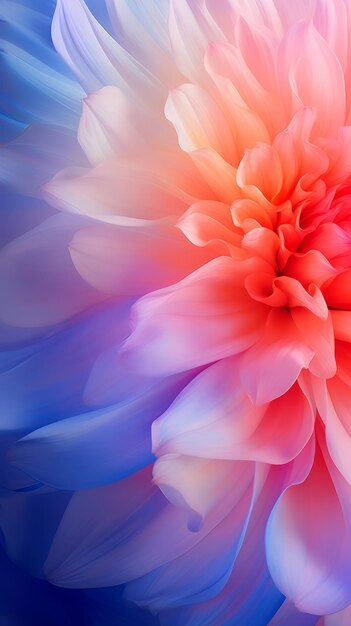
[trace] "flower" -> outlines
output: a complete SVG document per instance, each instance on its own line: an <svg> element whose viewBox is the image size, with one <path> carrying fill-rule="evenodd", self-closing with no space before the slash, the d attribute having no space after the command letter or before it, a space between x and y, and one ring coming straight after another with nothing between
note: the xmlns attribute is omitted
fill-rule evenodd
<svg viewBox="0 0 351 626"><path fill-rule="evenodd" d="M52 22L52 42L81 87L53 57L45 67L35 47L34 54L6 45L19 83L25 65L32 67L33 83L55 104L30 112L30 120L39 122L5 145L1 156L9 195L32 216L14 220L19 236L4 247L0 260L0 274L6 295L0 306L3 333L11 348L4 356L2 427L6 460L3 531L8 556L35 574L65 588L121 587L125 600L151 610L166 625L316 624L326 626L346 624L351 604L350 328L351 157L349 37L351 14L347 0L290 3L286 0L106 0L108 15L93 16L102 6L93 2L91 11L83 0L58 0ZM30 547L22 526L34 527L45 509L49 520L43 533ZM18 23L24 28L36 14L17 3ZM29 121L11 109L5 115L22 125ZM75 121L82 88L85 92L79 124Z"/></svg>

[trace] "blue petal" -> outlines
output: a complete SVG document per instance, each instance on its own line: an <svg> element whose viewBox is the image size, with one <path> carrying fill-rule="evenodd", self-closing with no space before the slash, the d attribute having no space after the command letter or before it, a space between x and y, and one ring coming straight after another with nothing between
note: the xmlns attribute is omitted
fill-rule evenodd
<svg viewBox="0 0 351 626"><path fill-rule="evenodd" d="M134 607L125 606L122 596L122 589L118 588L103 589L86 591L77 590L65 590L33 577L14 565L0 547L0 574L1 584L0 588L1 626L77 626L81 625L88 626L153 626L158 624L158 619L146 612Z"/></svg>
<svg viewBox="0 0 351 626"><path fill-rule="evenodd" d="M126 597L134 601L139 605L146 606L156 611L189 604L200 603L218 594L225 586L229 578L241 544L250 511L253 481L253 467L249 466L243 471L239 471L233 479L232 490L234 497L231 510L221 522L214 527L212 531L190 550L168 563L139 579L128 584L125 591Z"/></svg>
<svg viewBox="0 0 351 626"><path fill-rule="evenodd" d="M50 30L51 26L51 17L55 6L54 2L29 2L24 3L11 0L2 0L0 11L0 21L1 47L0 64L3 84L7 87L1 92L0 107L4 122L8 118L18 124L28 124L34 122L54 123L74 128L77 124L80 112L80 103L84 93L75 81L70 76L69 71L54 49L51 40ZM3 134L9 136L10 128L4 125Z"/></svg>
<svg viewBox="0 0 351 626"><path fill-rule="evenodd" d="M4 114L0 110L0 142L7 142L13 137L20 132L26 128L26 124L20 122L11 118Z"/></svg>
<svg viewBox="0 0 351 626"><path fill-rule="evenodd" d="M37 125L32 125L11 141L1 147L0 152L0 182L4 184L5 188L12 188L18 193L41 197L41 186L47 182L63 167L86 165L86 161L75 136L72 132L59 126ZM7 219L14 221L14 217L10 213Z"/></svg>
<svg viewBox="0 0 351 626"><path fill-rule="evenodd" d="M0 523L3 545L8 556L18 565L33 575L43 577L43 566L59 523L71 497L71 492L61 492L45 487L40 487L33 491L16 492L4 489L0 489Z"/></svg>
<svg viewBox="0 0 351 626"><path fill-rule="evenodd" d="M56 420L58 415L63 419L81 412L83 407L83 390L91 368L98 354L104 350L110 341L120 342L128 331L128 323L129 303L118 303L90 313L84 318L80 317L70 326L35 343L23 348L2 353L0 357L0 391L1 402L0 419L2 429L27 432Z"/></svg>
<svg viewBox="0 0 351 626"><path fill-rule="evenodd" d="M63 489L78 489L97 486L118 480L150 464L154 459L151 449L151 422L168 407L184 384L180 377L157 384L137 397L127 398L118 405L89 412L53 423L29 434L14 445L7 458L19 468L41 481ZM118 377L114 383L118 388Z"/></svg>
<svg viewBox="0 0 351 626"><path fill-rule="evenodd" d="M295 606L289 600L285 600L273 618L269 623L269 626L315 626L320 618L320 616L316 616L311 614L303 613L297 610Z"/></svg>

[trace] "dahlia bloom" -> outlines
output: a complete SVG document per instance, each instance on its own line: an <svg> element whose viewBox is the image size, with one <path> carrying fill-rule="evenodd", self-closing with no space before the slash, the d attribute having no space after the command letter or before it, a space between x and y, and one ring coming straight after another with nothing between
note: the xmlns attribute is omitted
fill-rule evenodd
<svg viewBox="0 0 351 626"><path fill-rule="evenodd" d="M208 626L347 626L351 620L351 10L349 0L117 0L60 0L39 10L35 2L4 0L4 39L2 61L8 88L2 104L5 135L0 157L3 198L4 246L0 255L0 338L4 351L1 360L1 525L4 549L15 565L65 591L77 589L78 601L106 607L104 617L89 610L91 626L114 623Z"/></svg>

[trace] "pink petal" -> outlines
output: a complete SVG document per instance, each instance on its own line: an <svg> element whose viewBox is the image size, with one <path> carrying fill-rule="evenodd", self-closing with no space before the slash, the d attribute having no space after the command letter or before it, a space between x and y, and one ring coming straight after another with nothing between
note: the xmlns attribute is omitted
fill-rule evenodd
<svg viewBox="0 0 351 626"><path fill-rule="evenodd" d="M313 351L315 355L309 365L310 372L315 375L324 378L330 378L334 376L336 372L336 364L334 346L334 336L332 320L329 314L326 320L318 318L309 311L298 307L291 310L291 315L303 339L306 343Z"/></svg>
<svg viewBox="0 0 351 626"><path fill-rule="evenodd" d="M333 324L334 334L336 339L344 341L351 342L351 311L343 311L331 310L330 313Z"/></svg>
<svg viewBox="0 0 351 626"><path fill-rule="evenodd" d="M215 151L211 148L204 148L195 150L190 153L191 158L206 182L212 190L220 202L231 203L235 197L240 196L240 191L236 183L236 170Z"/></svg>
<svg viewBox="0 0 351 626"><path fill-rule="evenodd" d="M262 404L280 396L290 389L303 368L308 368L314 354L311 349L303 340L288 312L283 309L273 309L267 320L264 336L244 354L241 369L241 378L243 386L255 404Z"/></svg>
<svg viewBox="0 0 351 626"><path fill-rule="evenodd" d="M311 437L314 426L314 412L308 400L296 383L286 394L267 405L255 406L243 392L239 380L240 357L222 360L208 368L197 376L179 395L167 411L154 422L152 428L153 451L157 454L195 454L201 457L217 459L250 460L272 463L285 463L296 457Z"/></svg>
<svg viewBox="0 0 351 626"><path fill-rule="evenodd" d="M163 374L190 369L239 352L253 344L261 334L267 311L266 307L252 302L242 286L242 274L257 265L257 260L252 259L247 266L244 262L236 262L227 257L219 257L198 270L182 281L173 286L144 297L134 307L134 330L121 353L121 358L131 363L140 370Z"/></svg>
<svg viewBox="0 0 351 626"><path fill-rule="evenodd" d="M239 165L237 172L237 184L246 192L247 187L256 186L268 200L274 199L278 194L281 189L283 181L283 177L281 164L278 153L273 147L266 144L257 144L253 149L247 150Z"/></svg>
<svg viewBox="0 0 351 626"><path fill-rule="evenodd" d="M317 136L326 136L345 124L345 85L343 72L338 59L335 54L325 41L310 23L300 22L289 29L283 39L279 53L280 64L280 78L283 91L285 90L287 102L290 101L293 112L302 105L316 108L317 116L314 131Z"/></svg>
<svg viewBox="0 0 351 626"><path fill-rule="evenodd" d="M277 41L272 32L263 26L258 27L257 22L248 22L243 17L239 17L236 26L236 40L239 48L247 65L262 85L269 91L274 91L276 88L276 73Z"/></svg>
<svg viewBox="0 0 351 626"><path fill-rule="evenodd" d="M206 69L218 85L224 86L229 82L232 87L232 98L236 97L236 104L255 112L262 121L264 126L268 129L269 133L273 136L280 130L286 127L286 121L282 103L271 93L264 89L260 83L251 71L243 59L239 51L232 45L227 43L222 39L212 40L207 49L205 59Z"/></svg>

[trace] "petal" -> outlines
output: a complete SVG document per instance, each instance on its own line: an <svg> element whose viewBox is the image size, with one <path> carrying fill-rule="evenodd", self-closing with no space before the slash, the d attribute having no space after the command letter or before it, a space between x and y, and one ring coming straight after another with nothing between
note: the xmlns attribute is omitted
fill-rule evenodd
<svg viewBox="0 0 351 626"><path fill-rule="evenodd" d="M287 125L282 102L264 88L251 71L245 62L239 50L234 46L217 37L212 39L206 50L205 61L206 68L215 83L228 93L228 84L230 85L228 103L234 100L237 106L254 112L261 121L258 128L266 128L272 137Z"/></svg>
<svg viewBox="0 0 351 626"><path fill-rule="evenodd" d="M150 626L156 622L148 620L147 613L144 617L142 609L127 610L114 590L115 599L112 603L105 590L96 593L94 597L89 597L84 591L78 590L74 592L63 590L50 584L46 581L35 578L16 565L6 556L5 551L1 548L0 565L2 576L2 583L0 591L1 617L3 626L36 626L44 624L50 624L50 626L74 626L77 622L83 623L87 626L113 626L117 618L122 624L124 619L136 620L140 626Z"/></svg>
<svg viewBox="0 0 351 626"><path fill-rule="evenodd" d="M311 437L314 426L314 413L306 397L297 384L280 398L260 407L255 406L243 392L239 380L240 359L232 358L220 361L199 374L177 397L166 412L153 423L152 428L153 449L157 456L164 454L186 454L215 459L250 460L272 463L285 463L296 457Z"/></svg>
<svg viewBox="0 0 351 626"><path fill-rule="evenodd" d="M222 503L221 510L214 510L206 519L201 529L197 532L191 532L187 527L187 513L178 507L169 504L159 489L152 484L150 468L146 469L116 483L93 490L82 490L74 494L58 529L45 565L46 576L54 583L64 587L93 587L119 584L141 576L184 554L198 543L228 514L236 500L236 494L230 493L226 501Z"/></svg>
<svg viewBox="0 0 351 626"><path fill-rule="evenodd" d="M253 504L244 540L231 570L228 574L229 578L227 583L220 593L195 604L191 604L166 613L161 618L161 626L181 626L185 624L201 624L201 626L212 626L212 624L229 624L233 626L240 626L247 624L258 626L266 626L279 607L284 598L272 582L267 566L264 545L264 536L267 519L271 511L272 506L281 490L290 484L302 480L309 468L311 452L309 446L295 461L282 468L272 468L267 475L267 470L263 470L263 486L259 484L253 499Z"/></svg>
<svg viewBox="0 0 351 626"><path fill-rule="evenodd" d="M71 257L76 268L85 281L103 293L122 295L130 294L140 295L173 283L187 275L214 257L215 251L210 247L202 249L194 246L175 227L159 223L150 223L150 226L128 228L102 224L85 228L75 234L69 245Z"/></svg>
<svg viewBox="0 0 351 626"><path fill-rule="evenodd" d="M350 453L351 445L350 412L350 388L349 381L343 379L343 367L346 358L347 367L349 360L349 350L342 350L341 346L338 346L337 357L338 355L338 375L326 383L322 381L313 380L313 388L317 406L326 428L326 439L329 452L336 466L348 482L351 483Z"/></svg>
<svg viewBox="0 0 351 626"><path fill-rule="evenodd" d="M248 187L252 186L257 187L268 200L274 199L278 194L282 186L283 180L283 175L280 160L277 152L273 147L266 144L259 144L250 150L246 151L244 156L239 165L237 172L237 183L245 192Z"/></svg>
<svg viewBox="0 0 351 626"><path fill-rule="evenodd" d="M14 240L3 249L0 256L0 278L6 297L0 302L0 319L9 325L23 327L33 327L48 326L61 322L103 299L100 295L83 281L74 267L69 255L68 244L78 226L77 220L63 215L55 215L22 236Z"/></svg>
<svg viewBox="0 0 351 626"><path fill-rule="evenodd" d="M123 225L141 225L140 220L148 220L180 215L196 198L198 192L200 198L208 193L202 178L198 174L188 157L176 156L164 153L148 155L147 161L140 159L129 159L104 161L92 170L77 168L60 171L43 189L48 201L58 209L86 215L102 221Z"/></svg>
<svg viewBox="0 0 351 626"><path fill-rule="evenodd" d="M173 286L144 297L135 305L133 322L135 330L124 346L121 357L126 363L134 363L135 368L145 372L151 368L155 375L187 370L219 359L241 351L254 343L260 335L267 312L266 306L253 303L240 284L242 279L240 275L247 267L226 257L219 257L198 270L182 281Z"/></svg>
<svg viewBox="0 0 351 626"><path fill-rule="evenodd" d="M335 135L330 138L326 139L320 141L320 144L327 155L329 160L329 167L325 175L326 178L330 186L339 184L348 179L351 165L350 158L351 130L349 126L338 128L338 129Z"/></svg>
<svg viewBox="0 0 351 626"><path fill-rule="evenodd" d="M324 284L336 276L337 271L319 250L314 250L314 249L304 253L298 253L291 255L284 269L284 274L292 277L307 287L313 283L319 287L322 288Z"/></svg>
<svg viewBox="0 0 351 626"><path fill-rule="evenodd" d="M213 509L221 510L222 503L226 501L229 492L236 492L239 501L250 485L252 478L252 467L249 463L212 459L204 459L187 455L167 454L159 457L154 466L153 479L171 503L184 509L189 513L188 526L190 530L197 531L202 527L204 520Z"/></svg>
<svg viewBox="0 0 351 626"><path fill-rule="evenodd" d="M39 481L52 485L59 489L80 489L89 488L113 482L141 469L152 462L154 458L151 451L151 422L164 411L182 386L182 381L169 379L162 384L154 385L136 397L131 394L123 401L116 405L84 413L54 422L30 433L15 444L6 456L11 463ZM116 387L119 380L115 380Z"/></svg>
<svg viewBox="0 0 351 626"><path fill-rule="evenodd" d="M327 615L320 619L322 623L318 622L317 626L348 626L350 620L351 614L351 605L341 611L331 615Z"/></svg>
<svg viewBox="0 0 351 626"><path fill-rule="evenodd" d="M306 344L312 349L315 355L309 365L310 372L315 375L324 378L330 378L334 376L336 372L336 364L334 348L334 336L332 320L330 314L326 320L318 318L309 311L298 307L291 310L291 315Z"/></svg>
<svg viewBox="0 0 351 626"><path fill-rule="evenodd" d="M314 129L316 136L326 136L345 124L345 85L343 72L338 59L326 42L315 29L311 23L299 22L289 29L283 39L278 57L280 62L280 79L282 88L286 93L286 98L289 99L293 108L302 105L316 108L317 114L316 123Z"/></svg>
<svg viewBox="0 0 351 626"><path fill-rule="evenodd" d="M203 246L211 242L222 243L221 249L223 254L225 249L224 244L229 250L231 245L235 246L239 248L241 245L242 234L233 225L229 206L225 203L213 201L204 201L195 203L186 211L177 223L178 227L192 243L198 246Z"/></svg>
<svg viewBox="0 0 351 626"><path fill-rule="evenodd" d="M332 319L335 338L336 339L348 342L351 342L351 312L347 311L343 311L331 310L330 313Z"/></svg>
<svg viewBox="0 0 351 626"><path fill-rule="evenodd" d="M274 91L276 88L276 69L277 47L277 39L271 31L262 26L257 27L257 22L249 22L240 16L236 23L236 40L239 48L248 67L264 87L269 91Z"/></svg>
<svg viewBox="0 0 351 626"><path fill-rule="evenodd" d="M174 58L178 68L182 74L192 81L196 82L207 81L203 60L207 45L210 40L219 40L223 39L223 34L208 10L206 5L198 0L193 1L187 0L170 0L169 30Z"/></svg>
<svg viewBox="0 0 351 626"><path fill-rule="evenodd" d="M308 478L302 484L290 488L282 496L275 507L268 523L266 539L268 565L274 581L286 596L293 601L299 610L321 615L337 611L350 603L351 591L351 578L348 565L351 551L350 530L350 487L344 480L334 467L322 442L323 452L317 449L314 465Z"/></svg>
<svg viewBox="0 0 351 626"><path fill-rule="evenodd" d="M55 47L78 78L84 88L87 92L94 91L106 85L114 85L122 88L129 94L134 94L140 99L144 98L148 101L154 101L154 93L158 88L157 82L147 70L143 67L107 33L90 12L83 0L58 0L52 24L52 36Z"/></svg>
<svg viewBox="0 0 351 626"><path fill-rule="evenodd" d="M177 132L180 147L187 152L203 148L212 148L216 151L230 163L235 160L236 152L231 130L221 109L209 95L207 91L193 84L186 84L171 91L165 106L165 114L168 120L172 122Z"/></svg>
<svg viewBox="0 0 351 626"><path fill-rule="evenodd" d="M107 4L112 23L116 32L116 36L120 36L122 45L133 54L137 52L145 55L144 48L140 46L141 38L152 38L153 43L156 43L158 51L163 49L166 52L171 52L167 24L169 8L168 3L161 0L155 0L152 5L148 5L143 2L139 3L127 3L126 0L107 0Z"/></svg>
<svg viewBox="0 0 351 626"><path fill-rule="evenodd" d="M327 42L334 51L340 62L347 77L348 53L348 15L347 6L341 0L333 0L333 2L324 3L322 2L317 2L313 18L313 22L316 29Z"/></svg>
<svg viewBox="0 0 351 626"><path fill-rule="evenodd" d="M71 494L63 492L59 493L48 487L37 486L36 489L20 492L1 490L0 495L1 506L0 519L2 534L2 541L8 556L17 565L32 575L43 578L43 564L47 556L52 540L55 535L58 524L71 498Z"/></svg>
<svg viewBox="0 0 351 626"><path fill-rule="evenodd" d="M80 102L84 92L70 76L66 66L56 53L53 47L50 35L51 18L54 8L53 3L17 2L10 0L3 0L0 7L1 33L1 72L6 88L0 97L2 119L8 127L8 135L4 139L10 139L27 124L34 123L57 124L74 129L79 119Z"/></svg>
<svg viewBox="0 0 351 626"><path fill-rule="evenodd" d="M301 2L288 3L284 0L273 0L277 8L279 16L283 25L284 29L288 30L290 26L304 20L308 20L312 18L315 12L317 0L304 0Z"/></svg>
<svg viewBox="0 0 351 626"><path fill-rule="evenodd" d="M168 29L168 2L157 0L151 4L130 2L126 0L107 0L106 3L117 41L136 59L153 74L159 77L163 84L175 82L178 76L171 60L171 50Z"/></svg>
<svg viewBox="0 0 351 626"><path fill-rule="evenodd" d="M264 335L261 340L247 351L244 356L241 367L241 378L243 386L255 404L262 404L282 395L293 385L302 369L308 367L314 355L312 350L303 340L288 312L281 309L273 309L268 318Z"/></svg>
<svg viewBox="0 0 351 626"><path fill-rule="evenodd" d="M0 148L0 179L2 183L20 193L38 198L42 198L41 186L50 180L61 167L85 163L85 159L73 134L60 126L32 125L14 139Z"/></svg>
<svg viewBox="0 0 351 626"><path fill-rule="evenodd" d="M129 332L129 314L130 302L126 301L94 309L87 315L79 317L66 327L53 328L42 338L17 349L9 349L1 354L0 365L0 425L2 433L14 431L18 433L17 437L56 420L76 415L83 411L83 391L93 364L102 351L106 349L110 342L119 345Z"/></svg>
<svg viewBox="0 0 351 626"><path fill-rule="evenodd" d="M149 150L151 140L154 147L161 148L173 143L173 139L166 123L155 115L149 114L144 107L137 106L132 100L127 98L123 91L112 85L90 94L84 99L82 114L78 131L78 139L84 151L92 165L97 165L104 160L127 156Z"/></svg>
<svg viewBox="0 0 351 626"><path fill-rule="evenodd" d="M278 611L273 618L269 623L268 626L316 626L319 618L318 616L300 612L294 605L292 602L286 599L281 606Z"/></svg>
<svg viewBox="0 0 351 626"><path fill-rule="evenodd" d="M191 158L206 182L213 191L219 201L230 203L240 194L236 181L236 170L215 151L211 148L203 148L195 150L190 153Z"/></svg>
<svg viewBox="0 0 351 626"><path fill-rule="evenodd" d="M337 276L336 276L330 285L323 289L323 294L327 303L329 307L337 309L349 309L351 305L350 295L351 270L347 269Z"/></svg>
<svg viewBox="0 0 351 626"><path fill-rule="evenodd" d="M232 509L226 517L204 538L190 550L181 556L159 568L147 575L128 584L125 591L126 598L133 601L142 606L147 606L154 611L165 609L168 616L170 608L189 603L193 606L217 595L226 583L236 557L245 529L245 523L249 512L252 490L252 471L240 472L240 464L236 464L237 470L232 466L233 475L231 484L236 496L236 500Z"/></svg>

